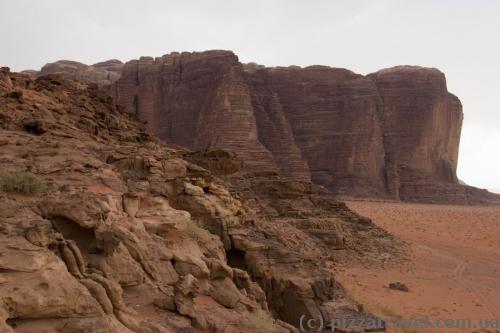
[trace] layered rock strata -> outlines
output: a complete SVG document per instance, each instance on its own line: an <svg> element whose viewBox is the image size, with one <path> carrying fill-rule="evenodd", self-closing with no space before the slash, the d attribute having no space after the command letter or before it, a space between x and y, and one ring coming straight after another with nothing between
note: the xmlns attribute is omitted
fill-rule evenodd
<svg viewBox="0 0 500 333"><path fill-rule="evenodd" d="M313 181L324 186L333 193L350 196L426 201L467 202L466 192L458 183L455 175L462 118L461 104L456 97L447 92L445 77L439 70L416 67L397 67L365 76L359 75L347 70L323 66L275 68L241 64L231 51L210 51L199 53L174 53L158 58L143 58L126 63L121 78L109 88L117 103L147 122L150 130L161 138L193 149L220 148L237 152L245 162L245 171L274 171L290 179Z"/></svg>
<svg viewBox="0 0 500 333"><path fill-rule="evenodd" d="M269 68L253 64L241 64L234 53L227 51L189 52L173 53L157 58L145 57L127 62L122 69L120 78L105 86L101 80L94 80L130 113L147 122L148 129L162 139L194 150L221 149L237 153L244 162L243 173L274 172L289 180L312 181L323 186L332 194L348 197L365 197L382 199L427 202L464 203L483 203L499 201L498 197L459 184L456 175L461 126L463 117L461 104L457 97L448 92L444 74L436 69L411 66L399 66L363 76L344 69L321 66L299 67L295 66ZM45 66L44 72L65 72Z"/></svg>

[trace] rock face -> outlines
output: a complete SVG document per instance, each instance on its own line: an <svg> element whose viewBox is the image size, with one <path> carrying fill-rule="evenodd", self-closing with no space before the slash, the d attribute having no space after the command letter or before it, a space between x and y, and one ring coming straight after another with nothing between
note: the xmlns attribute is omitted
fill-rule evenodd
<svg viewBox="0 0 500 333"><path fill-rule="evenodd" d="M115 98L117 103L124 106L127 111L137 115L148 123L150 128L158 137L194 150L210 148L219 148L238 152L248 169L277 171L277 164L272 154L259 139L259 134L249 89L243 75L242 66L235 55L229 52L212 51L200 54L194 53L173 54L157 59L143 57L139 60L126 63L123 70L121 79L111 89L111 93ZM298 162L305 168L305 163L298 158Z"/></svg>
<svg viewBox="0 0 500 333"><path fill-rule="evenodd" d="M374 264L405 257L404 244L339 202L318 196L320 187L309 182L285 179L275 173L241 174L242 163L233 154L219 150L190 151L168 147L151 137L133 115L117 108L110 97L96 87L50 75L33 80L27 75L12 73L5 67L0 72L0 316L0 332L100 332L104 333L231 332L295 332L303 315L305 319L353 317L366 318L335 278L334 266L343 261L359 261ZM265 155L267 151L255 139L254 150ZM231 186L220 178L233 176ZM232 100L232 95L214 101ZM249 115L242 111L241 119L248 119Z"/></svg>
<svg viewBox="0 0 500 333"><path fill-rule="evenodd" d="M397 67L365 76L359 75L347 70L322 66L275 68L267 68L253 64L242 65L231 51L210 51L201 53L174 53L158 58L144 58L126 63L121 78L108 89L118 103L147 122L150 130L163 139L192 149L219 148L236 151L245 162L245 171L276 171L289 179L310 180L323 185L333 193L351 196L391 198L412 201L467 201L465 190L458 183L455 175L462 118L461 104L457 98L447 92L445 76L435 69L415 67Z"/></svg>
<svg viewBox="0 0 500 333"><path fill-rule="evenodd" d="M292 140L299 148L303 159L307 162L312 180L327 187L334 192L356 195L379 196L387 195L384 179L384 146L382 141L383 131L380 120L380 100L377 89L372 80L343 69L337 69L321 66L303 68L262 68L254 70L246 70L249 81L256 91L256 100L272 98L288 122L293 134ZM269 105L264 102L263 107L269 114L273 112Z"/></svg>
<svg viewBox="0 0 500 333"><path fill-rule="evenodd" d="M424 69L417 67L396 67L377 72L369 76L375 83L382 99L381 121L384 129L385 167L388 190L405 200L423 200L435 197L442 198L446 201L465 201L465 188L459 185L456 173L460 136L463 116L459 99L447 91L444 74L435 69Z"/></svg>

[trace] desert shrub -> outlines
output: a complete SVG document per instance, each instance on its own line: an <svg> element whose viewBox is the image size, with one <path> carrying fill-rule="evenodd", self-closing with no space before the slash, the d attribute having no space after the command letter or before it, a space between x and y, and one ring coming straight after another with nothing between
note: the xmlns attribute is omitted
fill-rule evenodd
<svg viewBox="0 0 500 333"><path fill-rule="evenodd" d="M11 172L0 172L0 190L7 192L12 192L24 194L34 194L45 190L46 186L45 181L41 178L29 172L23 171L13 171Z"/></svg>

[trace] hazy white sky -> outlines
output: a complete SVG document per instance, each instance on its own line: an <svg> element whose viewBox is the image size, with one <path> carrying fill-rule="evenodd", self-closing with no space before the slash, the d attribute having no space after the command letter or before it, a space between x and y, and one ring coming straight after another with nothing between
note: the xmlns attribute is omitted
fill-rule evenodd
<svg viewBox="0 0 500 333"><path fill-rule="evenodd" d="M352 0L301 1L295 0L211 1L129 0L0 0L0 66L10 66L13 70L37 69L46 63L61 59L77 60L88 64L113 58L125 61L144 55L158 56L174 51L190 51L212 49L231 49L245 62L255 62L266 65L303 65L320 64L348 68L363 75L382 68L402 64L419 65L440 68L447 76L449 90L459 96L464 106L464 121L458 173L460 178L471 185L500 190L500 114L498 98L500 90L500 1L431 0L384 0L360 1Z"/></svg>

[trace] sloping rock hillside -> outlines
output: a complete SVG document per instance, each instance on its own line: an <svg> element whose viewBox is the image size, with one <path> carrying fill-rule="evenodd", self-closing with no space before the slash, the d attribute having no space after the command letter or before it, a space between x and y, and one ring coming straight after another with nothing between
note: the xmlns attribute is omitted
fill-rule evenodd
<svg viewBox="0 0 500 333"><path fill-rule="evenodd" d="M335 266L343 261L366 261L378 263L404 258L404 245L363 217L356 215L343 204L317 195L321 188L306 181L286 180L273 173L247 174L240 172L242 162L231 153L215 150L196 152L170 148L150 136L133 115L117 108L109 97L94 85L88 85L53 75L43 76L33 81L28 75L13 73L2 67L0 76L0 332L125 333L192 332L296 332L301 317L307 319L322 316L326 321L347 315L363 318L369 317L335 280ZM230 175L234 178L232 185L225 182Z"/></svg>

